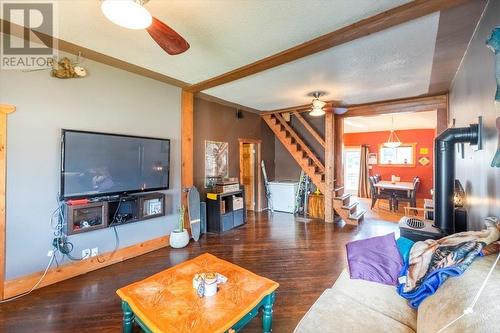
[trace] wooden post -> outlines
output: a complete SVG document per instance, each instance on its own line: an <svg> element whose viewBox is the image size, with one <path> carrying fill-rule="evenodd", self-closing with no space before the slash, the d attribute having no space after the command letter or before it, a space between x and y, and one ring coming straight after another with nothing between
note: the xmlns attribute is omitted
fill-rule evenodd
<svg viewBox="0 0 500 333"><path fill-rule="evenodd" d="M5 264L6 257L5 256L5 244L6 240L5 236L6 232L6 180L6 157L7 149L6 145L7 141L6 134L7 136L7 115L15 111L15 107L11 105L0 104L0 299L4 299Z"/></svg>
<svg viewBox="0 0 500 333"><path fill-rule="evenodd" d="M193 165L194 157L194 141L193 137L194 115L194 94L183 90L181 94L181 172L182 204L187 207L187 194L184 190L194 185L194 175L193 177L194 169ZM189 229L190 225L187 214L187 208L184 223L185 227Z"/></svg>
<svg viewBox="0 0 500 333"><path fill-rule="evenodd" d="M334 170L335 152L334 145L335 143L334 126L335 121L333 112L327 112L325 115L325 190L324 194L325 206L325 222L333 223L334 219L334 210L333 206L334 186Z"/></svg>
<svg viewBox="0 0 500 333"><path fill-rule="evenodd" d="M343 120L344 119L335 114L334 119L334 144L336 152L334 165L335 167L335 184L334 184L336 188L344 186L343 171L343 155L342 157L343 149L342 151L343 144L344 124Z"/></svg>

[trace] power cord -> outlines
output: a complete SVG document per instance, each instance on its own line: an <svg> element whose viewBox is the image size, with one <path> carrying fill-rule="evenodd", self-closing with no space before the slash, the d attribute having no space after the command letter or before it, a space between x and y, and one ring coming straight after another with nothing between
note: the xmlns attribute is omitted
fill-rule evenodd
<svg viewBox="0 0 500 333"><path fill-rule="evenodd" d="M44 272L40 278L34 286L28 291L19 295L0 301L0 304L9 302L20 298L25 296L29 294L39 286L39 285L45 277L55 258L56 254L55 250L50 259L48 264L45 269Z"/></svg>
<svg viewBox="0 0 500 333"><path fill-rule="evenodd" d="M462 314L447 324L435 333L440 333L444 331L456 322L465 316L468 315L472 314L474 312L474 308L485 287L493 272L500 258L500 254L499 252L496 259L486 277L479 289L470 305L466 308L464 310Z"/></svg>

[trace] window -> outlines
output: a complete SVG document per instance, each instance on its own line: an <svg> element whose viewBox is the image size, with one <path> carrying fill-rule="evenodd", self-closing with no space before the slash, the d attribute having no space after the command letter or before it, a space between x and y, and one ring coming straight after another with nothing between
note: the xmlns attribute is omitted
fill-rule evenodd
<svg viewBox="0 0 500 333"><path fill-rule="evenodd" d="M379 152L379 165L387 165L410 166L415 166L415 144L403 144L400 146L395 148L391 148L380 145Z"/></svg>

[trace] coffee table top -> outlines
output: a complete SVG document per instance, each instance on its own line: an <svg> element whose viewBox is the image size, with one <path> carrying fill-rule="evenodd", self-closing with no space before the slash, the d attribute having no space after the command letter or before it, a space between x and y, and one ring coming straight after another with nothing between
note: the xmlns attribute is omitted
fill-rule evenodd
<svg viewBox="0 0 500 333"><path fill-rule="evenodd" d="M207 253L156 274L143 280L119 289L117 293L123 301L127 302L134 313L154 332L188 332L192 333L203 332L223 332L229 329L256 306L264 297L277 289L280 285L273 281L255 274L245 269ZM215 296L199 298L195 290L192 286L193 275L203 272L216 272L222 274L228 278L228 282L219 285L219 290Z"/></svg>

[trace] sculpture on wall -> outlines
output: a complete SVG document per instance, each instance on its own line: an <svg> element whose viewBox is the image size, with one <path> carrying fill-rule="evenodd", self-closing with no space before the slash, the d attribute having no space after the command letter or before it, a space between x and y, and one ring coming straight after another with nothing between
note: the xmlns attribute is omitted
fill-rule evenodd
<svg viewBox="0 0 500 333"><path fill-rule="evenodd" d="M486 42L487 47L495 54L495 68L497 87L495 98L496 102L500 102L500 26L496 26L492 31L490 36Z"/></svg>

